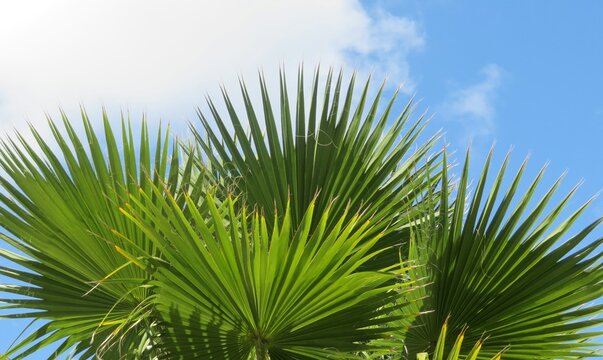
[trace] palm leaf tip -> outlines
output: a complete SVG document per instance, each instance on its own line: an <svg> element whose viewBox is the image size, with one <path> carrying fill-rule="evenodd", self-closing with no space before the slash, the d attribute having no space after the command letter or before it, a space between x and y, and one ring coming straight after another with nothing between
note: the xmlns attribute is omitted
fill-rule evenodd
<svg viewBox="0 0 603 360"><path fill-rule="evenodd" d="M477 340L467 355L461 355L461 351L465 337L467 327L464 327L457 336L452 346L446 355L446 341L448 330L448 318L444 323L440 331L437 342L435 345L435 349L432 360L457 360L462 359L471 360L475 360L479 358L497 360L501 359L503 354L508 348L504 348L493 356L487 356L480 352L485 341L484 337ZM428 352L421 352L416 354L416 360L429 360L430 358Z"/></svg>

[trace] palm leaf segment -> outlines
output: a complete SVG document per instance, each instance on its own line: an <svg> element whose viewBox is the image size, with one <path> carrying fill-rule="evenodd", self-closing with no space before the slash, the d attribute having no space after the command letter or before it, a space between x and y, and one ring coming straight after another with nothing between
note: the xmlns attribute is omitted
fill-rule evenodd
<svg viewBox="0 0 603 360"><path fill-rule="evenodd" d="M25 356L53 342L61 340L56 356L75 345L74 352L86 357L97 352L127 353L130 349L145 348L156 333L150 304L147 300L150 293L146 284L150 275L131 254L140 250L157 255L157 249L138 228L132 225L117 209L132 194L144 194L150 191L152 183L159 184L167 181L175 191L181 183L189 182L179 174L180 166L177 148L170 152L168 134L159 133L156 142L150 142L147 127L143 126L137 151L131 129L124 123L121 149L105 115L105 143L101 145L86 114L82 114L87 141L85 146L64 116L65 136L53 121L49 122L62 158L57 157L54 150L32 126L31 130L40 150L34 148L17 133L15 141L9 139L3 142L0 151L0 165L4 173L0 179L3 191L0 195L0 224L6 229L1 238L19 252L0 250L0 255L24 269L0 268L0 273L24 285L1 285L0 291L17 295L3 300L4 317L46 319L34 332L12 348L9 355L18 357ZM154 159L151 153L154 145L155 149ZM127 240L114 232L127 236Z"/></svg>
<svg viewBox="0 0 603 360"><path fill-rule="evenodd" d="M464 343L466 327L459 333L449 352L446 354L446 341L448 329L448 324L446 321L441 329L437 342L434 348L433 357L430 358L428 353L425 352L417 354L416 359L419 360L457 360L461 359L470 360L476 360L480 354L481 349L484 343L484 339L481 339L476 342L466 356L461 355L461 349ZM490 359L492 360L499 360L502 358L503 350Z"/></svg>
<svg viewBox="0 0 603 360"><path fill-rule="evenodd" d="M291 211L286 206L284 215L270 229L265 218L257 214L236 213L236 201L230 198L221 204L209 195L201 205L187 197L188 216L177 202L158 189L155 197L160 200L149 206L151 195L133 199L124 211L162 253L164 257L158 264L153 284L158 291L154 301L163 317L163 325L169 335L163 339L170 358L265 359L303 359L350 358L350 352L376 348L368 343L396 329L388 325L397 318L387 315L401 306L399 301L411 285L397 280L409 269L397 267L386 272L357 271L377 253L371 251L379 236L366 237L372 230L370 222L360 222L357 215L346 221L340 217L331 231L326 228L333 215L328 207L321 215L315 215L315 206L312 201L297 230L292 225ZM311 233L312 224L317 216L317 229Z"/></svg>
<svg viewBox="0 0 603 360"><path fill-rule="evenodd" d="M317 71L308 98L306 94L303 72L299 71L296 102L293 108L290 104L285 77L281 75L278 117L272 104L264 79L260 76L262 109L255 109L245 84L241 83L245 114L239 115L227 92L222 92L228 116L222 115L212 100L208 100L211 119L199 110L199 115L205 131L192 128L202 152L201 158L207 159L221 178L235 188L234 192L243 194L248 204L260 207L270 223L277 213L283 215L290 199L292 228L298 227L309 204L314 201L318 214L331 205L331 222L327 227L333 227L348 208L350 214L362 213L362 220L373 219L376 233L387 227L400 230L418 215L414 206L426 189L439 179L435 174L429 175L439 169L437 156L425 160L438 136L431 137L423 144L418 144L417 140L425 126L422 116L404 132L413 106L409 102L396 119L390 116L394 108L396 95L380 109L383 87L381 87L373 101L369 99L369 80L360 94L354 93L355 75L351 79L348 87L344 87L341 72L335 81L329 71L324 89L319 86L320 72ZM381 243L385 246L402 242L400 234L385 236ZM398 259L398 254L392 251L389 265ZM322 90L323 94L322 109L318 97ZM263 113L263 122L258 114Z"/></svg>
<svg viewBox="0 0 603 360"><path fill-rule="evenodd" d="M595 356L594 339L601 335L601 331L588 329L601 324L600 315L603 305L597 302L603 293L602 253L596 249L603 244L603 239L590 240L588 236L603 220L599 219L566 240L561 240L589 203L581 207L566 219L559 221L559 215L575 191L570 192L556 205L548 206L560 183L560 179L528 210L543 175L542 170L529 185L525 194L517 198L517 190L525 168L525 162L513 178L506 193L500 198L504 175L508 162L507 158L495 179L489 194L486 190L486 181L490 166L490 155L470 201L466 192L469 174L467 159L451 211L431 212L430 221L421 222L413 231L413 240L409 256L426 265L412 270L415 278L427 277L434 283L425 290L427 296L423 308L434 312L418 318L407 334L405 343L412 353L425 350L432 351L437 339L439 326L448 316L450 330L457 335L467 324L466 339L476 343L484 333L489 337L478 358L494 357L503 347L510 346L503 356L508 359L562 359ZM443 188L439 209L448 209L449 189ZM444 166L443 181L447 184L447 172ZM420 288L414 295L422 296Z"/></svg>

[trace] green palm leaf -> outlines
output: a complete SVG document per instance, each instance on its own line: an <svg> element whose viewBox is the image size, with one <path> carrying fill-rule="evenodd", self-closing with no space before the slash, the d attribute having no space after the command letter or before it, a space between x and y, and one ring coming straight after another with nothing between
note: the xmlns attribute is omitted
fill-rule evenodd
<svg viewBox="0 0 603 360"><path fill-rule="evenodd" d="M199 110L199 115L204 131L191 127L202 150L201 157L213 166L218 177L227 180L234 192L245 197L246 203L262 208L270 225L276 214L284 214L290 198L292 227L297 228L310 203L315 201L316 212L321 213L329 207L332 214L328 228L334 226L347 209L349 214L362 213L362 220L373 218L375 233L387 227L400 230L406 227L410 220L419 216L414 205L422 200L418 195L439 180L437 175L439 156L427 157L439 135L434 136L421 145L417 140L425 126L422 116L415 122L407 126L413 107L412 102L408 103L397 117L390 116L396 104L396 94L383 105L384 110L380 113L383 85L373 100L369 99L370 80L358 95L355 91L355 75L345 88L341 72L336 79L328 72L321 108L319 97L321 90L319 86L320 73L317 69L310 93L306 95L303 71L299 70L295 106L290 105L286 76L281 74L278 110L274 107L264 79L260 75L261 109L255 109L245 83L241 82L241 89L244 105L244 114L238 113L227 91L222 92L227 114L222 114L212 100L208 99L211 118ZM390 233L380 242L380 246L400 245L407 239L407 235ZM389 252L387 262L372 265L373 269L398 262L397 252Z"/></svg>
<svg viewBox="0 0 603 360"><path fill-rule="evenodd" d="M395 329L389 324L398 318L387 315L404 304L395 303L410 289L410 284L396 280L408 270L399 266L384 272L359 271L360 267L377 254L371 251L379 236L368 236L373 230L370 222L360 222L358 214L347 221L340 217L332 230L326 228L332 217L331 208L315 216L315 204L311 202L298 229L292 226L292 213L287 206L284 213L271 229L265 218L257 213L247 215L245 208L238 214L236 201L230 198L221 204L211 195L200 205L188 198L185 206L190 210L188 217L174 199L165 198L159 188L155 196L160 200L151 206L145 197L132 199L124 211L161 251L164 258L156 261L157 271L153 284L157 289L155 300L158 311L164 316L162 325L169 334L164 344L169 351L169 358L264 359L299 359L353 358L352 352L376 348L369 341L382 338ZM317 230L311 233L312 224L316 220Z"/></svg>
<svg viewBox="0 0 603 360"><path fill-rule="evenodd" d="M4 230L0 237L19 252L0 250L0 256L19 266L23 270L1 267L0 273L17 281L17 285L0 285L0 290L15 295L3 300L3 317L43 319L32 334L16 344L8 353L15 358L25 356L53 342L60 341L57 355L75 345L75 352L87 356L99 352L136 350L142 342L153 341L155 325L152 314L154 310L148 300L150 292L145 282L150 279L149 274L131 254L141 250L151 254L158 254L158 250L137 227L133 226L119 211L119 206L128 199L130 194L149 193L152 183L169 182L174 190L182 183L189 184L190 174L181 176L177 145L170 152L168 133L159 132L155 143L151 141L145 124L138 139L140 148L136 150L132 129L122 121L122 145L118 144L108 119L104 113L105 135L102 144L85 113L81 112L87 141L82 142L67 118L63 115L65 136L53 121L49 121L59 152L59 156L32 126L31 131L37 144L37 149L20 135L2 142L0 150L0 166L4 173L0 178L0 225ZM116 235L114 231L127 236L127 240Z"/></svg>
<svg viewBox="0 0 603 360"><path fill-rule="evenodd" d="M457 337L447 356L445 352L448 327L447 320L442 327L437 341L433 355L432 360L457 360L461 359L470 360L476 360L479 355L485 339L478 340L466 356L461 355L461 348L464 342L466 329L463 329ZM418 353L416 357L417 360L429 360L430 358L428 353L424 352L422 353ZM502 357L503 351L499 351L491 360L500 360Z"/></svg>
<svg viewBox="0 0 603 360"><path fill-rule="evenodd" d="M518 196L517 189L525 168L525 162L513 178L507 192L499 199L508 158L495 178L492 188L487 196L486 181L490 165L490 155L470 201L466 192L469 174L467 158L451 212L445 211L438 212L432 206L430 220L419 223L414 229L410 257L426 265L413 270L413 278L428 277L433 284L425 289L428 298L424 301L423 310L434 310L429 314L419 317L406 336L406 343L412 353L425 350L432 351L438 336L439 326L448 316L450 331L456 336L467 324L466 339L475 342L485 333L489 341L483 345L479 358L493 357L502 347L511 346L504 354L507 359L555 359L593 357L594 340L602 331L588 329L601 324L600 315L603 305L596 303L603 293L601 260L602 254L597 249L603 242L601 238L591 242L586 238L603 220L599 219L566 240L562 240L579 215L586 209L588 202L564 220L558 217L574 192L567 195L558 204L549 207L549 203L559 185L559 180L528 210L543 175L542 170L530 184L525 194ZM442 192L440 209L448 209L449 190L445 187ZM448 176L444 167L444 184Z"/></svg>

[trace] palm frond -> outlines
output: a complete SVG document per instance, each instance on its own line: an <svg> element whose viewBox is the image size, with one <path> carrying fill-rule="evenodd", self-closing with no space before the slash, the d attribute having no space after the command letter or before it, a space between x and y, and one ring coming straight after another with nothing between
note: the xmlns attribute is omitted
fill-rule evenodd
<svg viewBox="0 0 603 360"><path fill-rule="evenodd" d="M147 126L143 125L140 135L136 140L128 123L122 119L122 140L119 146L107 116L103 114L105 129L104 139L99 139L87 115L81 111L87 141L82 141L67 118L63 113L64 133L54 121L48 121L56 142L54 149L32 126L31 131L37 147L29 143L19 133L0 144L0 164L3 174L0 178L0 227L5 228L0 237L17 251L0 250L0 256L19 266L23 270L1 267L0 273L16 281L14 285L0 285L0 291L13 295L2 300L3 318L33 318L41 321L33 333L12 347L8 354L15 358L23 357L51 343L60 341L57 355L74 346L77 354L111 351L125 352L138 346L134 338L144 339L144 334L154 330L153 309L148 301L150 293L147 284L150 275L131 254L140 250L157 255L158 250L137 227L133 226L119 211L119 207L133 194L148 193L153 183L169 182L174 190L180 187L189 188L190 174L181 174L177 144L170 150L169 134L159 131L155 143L150 138ZM116 236L116 231L128 237ZM127 332L128 342L122 341ZM135 141L141 144L135 150Z"/></svg>
<svg viewBox="0 0 603 360"><path fill-rule="evenodd" d="M475 343L485 333L489 341L483 345L479 358L494 357L502 347L510 346L504 357L510 359L564 359L594 356L595 339L602 331L591 328L601 324L600 314L603 306L596 301L603 295L601 252L596 250L603 242L602 238L591 241L586 238L603 220L598 220L568 238L563 238L572 225L587 207L588 203L578 209L566 219L558 219L574 190L553 206L548 205L560 184L559 180L529 209L544 173L539 173L523 195L518 196L517 190L525 168L525 162L513 178L505 194L499 199L508 162L507 158L495 178L489 194L486 188L486 181L490 166L490 154L470 201L466 192L469 174L469 155L466 161L451 211L438 211L432 206L430 220L421 222L414 226L410 256L426 266L414 268L413 277L428 277L433 284L424 289L428 296L422 307L433 311L418 318L406 335L406 344L414 353L426 350L431 352L438 336L439 326L449 317L449 331L456 337L467 324L466 339ZM443 187L439 209L448 209L449 188ZM446 184L447 174L445 165L442 179Z"/></svg>
<svg viewBox="0 0 603 360"><path fill-rule="evenodd" d="M407 269L399 266L383 272L359 271L360 267L377 254L371 251L379 236L366 237L372 230L370 222L360 222L358 214L349 221L339 218L333 229L326 229L333 215L330 208L316 215L315 203L311 202L298 228L293 228L292 213L288 206L271 229L267 224L267 220L257 212L248 215L243 205L240 213L235 199L230 198L220 203L211 195L200 205L187 198L188 216L176 201L162 195L164 191L158 188L155 197L161 200L151 205L145 198L133 198L124 211L161 251L164 258L155 260L157 266L153 284L157 290L155 301L159 312L164 316L162 324L168 335L164 342L170 358L295 359L350 358L352 352L377 348L369 341L382 338L395 329L389 324L397 318L387 315L400 306L396 302L412 284L398 281ZM318 216L316 232L310 231Z"/></svg>
<svg viewBox="0 0 603 360"><path fill-rule="evenodd" d="M227 114L222 114L212 100L208 99L210 117L198 110L203 129L191 126L200 147L203 151L202 158L212 165L218 177L227 180L237 194L244 197L247 204L261 208L270 224L277 214L284 214L290 199L292 228L299 226L309 204L313 201L317 212L321 213L329 207L332 214L328 228L334 226L347 209L349 214L362 213L362 220L373 219L375 232L388 228L400 230L408 226L409 220L418 217L415 204L422 199L417 196L438 181L439 156L427 157L439 135L433 136L421 144L418 140L426 124L421 115L414 123L409 121L414 105L410 101L396 118L391 116L396 104L397 93L384 104L381 112L384 85L380 88L373 100L369 99L370 79L359 94L355 90L355 76L351 77L349 85L345 88L342 72L335 79L331 71L327 74L321 108L320 99L320 70L316 71L310 93L306 94L303 70L299 69L295 106L291 105L285 75L281 73L278 109L274 107L264 78L260 76L261 109L255 109L245 82L240 84L244 107L244 115L239 113L227 92L222 90ZM386 235L379 246L400 245L406 238L403 234ZM390 265L398 261L398 253L391 252L385 264Z"/></svg>

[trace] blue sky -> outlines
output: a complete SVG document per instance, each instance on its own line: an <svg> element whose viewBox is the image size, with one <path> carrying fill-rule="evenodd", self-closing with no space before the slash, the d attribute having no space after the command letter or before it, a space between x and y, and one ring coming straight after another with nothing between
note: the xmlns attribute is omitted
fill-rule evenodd
<svg viewBox="0 0 603 360"><path fill-rule="evenodd" d="M473 133L475 144L488 144L495 140L498 149L503 151L513 144L517 157L531 152L534 165L551 160L551 173L559 173L565 169L569 171L568 182L577 182L581 177L585 179L584 192L595 193L603 187L603 168L599 165L603 150L599 140L603 132L603 72L600 67L603 62L603 46L600 41L603 25L600 21L603 11L603 4L594 0L570 4L562 1L527 2L433 1L415 1L403 6L397 1L383 1L380 5L396 13L418 20L425 38L424 50L410 55L411 72L417 84L416 93L436 111L436 122L446 129L449 140L465 137L463 133ZM490 111L480 111L477 103L473 112L468 105L465 111L455 111L446 106L446 102L467 90L472 91L481 89ZM489 66L498 74L486 73Z"/></svg>
<svg viewBox="0 0 603 360"><path fill-rule="evenodd" d="M202 105L204 93L216 94L220 82L233 89L238 74L252 81L260 67L273 79L280 63L293 70L302 61L311 69L318 61L325 67L357 69L361 77L371 73L378 82L387 75L392 89L403 82L402 99L415 95L420 101L419 110L427 109L433 117L428 131L444 130L446 140L461 156L470 142L477 166L491 145L496 142L496 162L512 147L515 166L529 154L531 175L549 161L547 185L562 173L568 172L561 192L584 180L571 209L603 189L603 69L603 42L603 1L519 1L387 0L359 2L352 0L278 2L265 0L249 3L235 0L211 3L178 0L166 5L158 1L110 1L94 3L62 0L48 4L42 1L26 0L14 4L2 3L0 10L0 131L24 130L27 120L43 130L44 110L56 115L58 105L74 116L80 103L96 114L104 104L113 115L130 108L134 119L146 112L151 122L170 121L181 133L189 120L195 120L194 106ZM0 321L0 352L8 346L21 323ZM603 201L597 200L578 226L603 216Z"/></svg>

